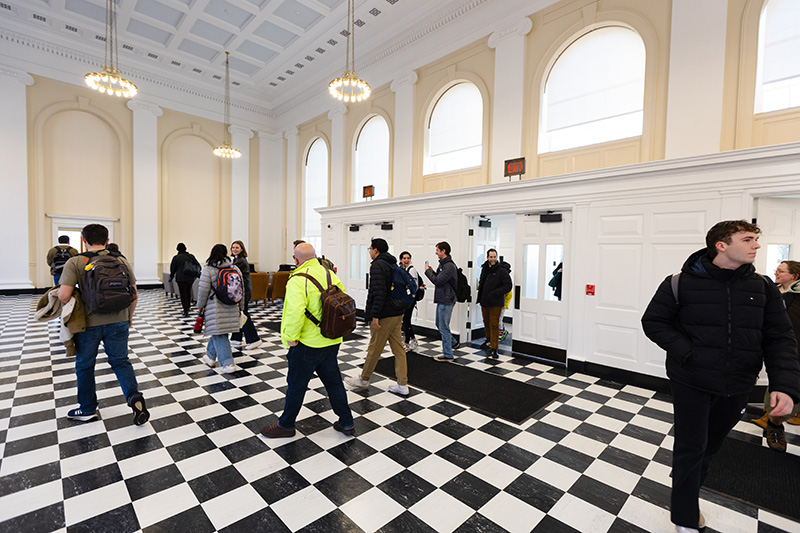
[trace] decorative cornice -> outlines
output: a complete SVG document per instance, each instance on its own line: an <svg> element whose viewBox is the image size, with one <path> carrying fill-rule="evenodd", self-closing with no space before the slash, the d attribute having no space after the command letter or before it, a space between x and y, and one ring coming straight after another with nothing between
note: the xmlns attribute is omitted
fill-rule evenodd
<svg viewBox="0 0 800 533"><path fill-rule="evenodd" d="M333 105L327 115L329 120L333 120L337 116L345 116L349 110L345 104L337 102L337 103Z"/></svg>
<svg viewBox="0 0 800 533"><path fill-rule="evenodd" d="M488 46L493 49L497 47L498 44L508 37L516 35L521 36L527 35L531 30L533 25L531 19L527 17L523 17L522 19L491 34L488 41Z"/></svg>
<svg viewBox="0 0 800 533"><path fill-rule="evenodd" d="M259 131L257 133L259 139L268 141L273 142L283 140L284 136L282 132L276 132L278 133L270 132Z"/></svg>
<svg viewBox="0 0 800 533"><path fill-rule="evenodd" d="M395 92L402 87L415 84L418 80L418 76L416 71L412 70L396 78L391 82L390 89L393 92Z"/></svg>
<svg viewBox="0 0 800 533"><path fill-rule="evenodd" d="M163 112L162 108L157 105L140 100L129 100L127 103L127 107L134 112L139 110L143 111L147 111L153 114L154 116L159 117L163 116Z"/></svg>
<svg viewBox="0 0 800 533"><path fill-rule="evenodd" d="M34 79L31 75L24 71L3 65L0 65L0 75L9 77L17 79L21 83L26 86L34 85Z"/></svg>
<svg viewBox="0 0 800 533"><path fill-rule="evenodd" d="M245 136L249 139L252 139L254 136L254 132L250 129L239 126L231 125L229 128L229 132L233 135L238 135Z"/></svg>
<svg viewBox="0 0 800 533"><path fill-rule="evenodd" d="M103 60L96 56L58 45L2 28L0 28L0 41L6 41L52 55L71 60L78 63L88 65L92 68L103 68ZM206 91L190 85L177 82L173 79L159 76L138 69L126 68L120 71L127 77L132 78L135 82L142 81L201 98L224 105L224 95ZM274 113L266 108L241 101L231 100L231 106L249 113L271 118L275 117Z"/></svg>
<svg viewBox="0 0 800 533"><path fill-rule="evenodd" d="M284 137L288 140L292 137L297 137L299 133L299 129L297 127L293 127L284 131Z"/></svg>

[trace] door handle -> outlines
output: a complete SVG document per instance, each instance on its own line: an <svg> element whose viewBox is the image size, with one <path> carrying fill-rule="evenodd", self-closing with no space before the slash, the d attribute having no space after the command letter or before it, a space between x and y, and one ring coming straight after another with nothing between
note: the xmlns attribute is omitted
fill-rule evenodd
<svg viewBox="0 0 800 533"><path fill-rule="evenodd" d="M521 287L519 285L515 286L515 292L514 299L515 297L514 307L515 311L520 309L520 300L521 296L520 295L520 291Z"/></svg>

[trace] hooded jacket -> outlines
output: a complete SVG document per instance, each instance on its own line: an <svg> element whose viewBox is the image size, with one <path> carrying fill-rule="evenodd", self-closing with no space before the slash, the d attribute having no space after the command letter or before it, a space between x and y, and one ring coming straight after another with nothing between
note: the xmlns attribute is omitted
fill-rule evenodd
<svg viewBox="0 0 800 533"><path fill-rule="evenodd" d="M673 295L670 275L661 283L642 317L642 326L647 337L667 352L666 369L669 378L684 385L716 395L727 396L750 393L764 362L769 378L769 390L787 393L796 402L800 401L800 367L797 356L797 344L780 294L776 286L755 272L753 264L745 264L734 270L721 269L714 264L704 248L690 255L682 267L678 290L678 305Z"/></svg>
<svg viewBox="0 0 800 533"><path fill-rule="evenodd" d="M509 275L510 265L505 262L498 261L492 266L487 259L482 266L478 286L478 303L483 307L504 307L505 294L512 290L513 284Z"/></svg>
<svg viewBox="0 0 800 533"><path fill-rule="evenodd" d="M385 252L378 255L371 263L369 274L369 286L365 311L365 317L367 321L371 321L374 317L378 319L402 315L405 313L405 309L396 309L390 303L389 293L394 274L391 267L398 264L395 257L389 253Z"/></svg>

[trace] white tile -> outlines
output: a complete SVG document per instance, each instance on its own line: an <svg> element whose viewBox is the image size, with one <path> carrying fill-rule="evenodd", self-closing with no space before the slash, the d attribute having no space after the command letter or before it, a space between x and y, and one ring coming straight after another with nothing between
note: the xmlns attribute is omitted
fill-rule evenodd
<svg viewBox="0 0 800 533"><path fill-rule="evenodd" d="M471 508L440 489L436 490L411 507L409 511L415 515L438 532L447 533L452 532L471 516L474 512Z"/></svg>
<svg viewBox="0 0 800 533"><path fill-rule="evenodd" d="M640 480L640 476L621 468L601 460L593 462L584 472L584 474L621 491L630 494L633 490Z"/></svg>
<svg viewBox="0 0 800 533"><path fill-rule="evenodd" d="M38 466L59 461L59 446L48 446L36 450L3 457L0 467L0 476L8 475L17 472L30 469Z"/></svg>
<svg viewBox="0 0 800 533"><path fill-rule="evenodd" d="M566 492L575 482L579 478L581 474L567 467L544 458L540 458L524 472Z"/></svg>
<svg viewBox="0 0 800 533"><path fill-rule="evenodd" d="M139 522L139 526L143 529L196 506L199 502L190 487L184 483L164 490L133 502L133 506Z"/></svg>
<svg viewBox="0 0 800 533"><path fill-rule="evenodd" d="M267 506L267 504L253 487L249 485L244 485L205 502L202 505L204 511L216 529L218 530L230 525L254 513Z"/></svg>
<svg viewBox="0 0 800 533"><path fill-rule="evenodd" d="M428 427L432 427L439 423L444 421L448 418L440 413L426 409L423 409L411 414L407 418Z"/></svg>
<svg viewBox="0 0 800 533"><path fill-rule="evenodd" d="M596 458L608 447L603 443L576 433L570 433L561 440L559 444L569 449L577 451Z"/></svg>
<svg viewBox="0 0 800 533"><path fill-rule="evenodd" d="M549 511L548 514L553 517L579 531L608 531L615 519L615 516L606 511L594 506L583 500L568 493L563 495Z"/></svg>
<svg viewBox="0 0 800 533"><path fill-rule="evenodd" d="M404 507L375 486L341 506L340 510L344 513L357 525L366 532L373 532L390 522L405 511Z"/></svg>
<svg viewBox="0 0 800 533"><path fill-rule="evenodd" d="M10 442L24 439L33 438L40 435L53 432L57 430L56 419L52 419L35 423L14 427L7 430L6 438L6 442Z"/></svg>
<svg viewBox="0 0 800 533"><path fill-rule="evenodd" d="M205 432L196 424L190 423L171 429L158 432L158 437L162 444L166 447L193 439L194 438L204 436Z"/></svg>
<svg viewBox="0 0 800 533"><path fill-rule="evenodd" d="M60 460L61 477L65 478L117 462L117 460L112 448L109 446L103 448L82 453Z"/></svg>
<svg viewBox="0 0 800 533"><path fill-rule="evenodd" d="M417 433L408 439L411 442L433 453L448 446L455 441L451 438L435 430L429 428Z"/></svg>
<svg viewBox="0 0 800 533"><path fill-rule="evenodd" d="M587 418L585 422L604 429L617 433L621 432L627 425L627 422L615 419L598 413L594 413Z"/></svg>
<svg viewBox="0 0 800 533"><path fill-rule="evenodd" d="M758 531L758 522L756 518L752 518L717 504L700 499L700 508L706 519L707 527L714 530L729 533L752 533ZM794 524L794 531L800 530L799 524Z"/></svg>
<svg viewBox="0 0 800 533"><path fill-rule="evenodd" d="M223 447L233 443L248 439L254 436L253 432L247 427L243 425L233 425L206 435L219 447ZM282 443L290 442L288 439L271 439L282 441Z"/></svg>
<svg viewBox="0 0 800 533"><path fill-rule="evenodd" d="M619 434L611 441L610 445L637 455L647 459L652 459L657 452L659 447L655 445L624 435Z"/></svg>
<svg viewBox="0 0 800 533"><path fill-rule="evenodd" d="M335 457L326 452L321 452L292 465L293 469L295 470L312 484L317 482L346 468L346 465Z"/></svg>
<svg viewBox="0 0 800 533"><path fill-rule="evenodd" d="M335 509L335 505L313 486L309 486L269 506L291 531L295 531L315 521Z"/></svg>
<svg viewBox="0 0 800 533"><path fill-rule="evenodd" d="M149 424L138 426L132 424L129 426L125 426L107 433L110 441L113 446L125 442L127 442L141 438L146 436L155 435L156 433L153 427Z"/></svg>
<svg viewBox="0 0 800 533"><path fill-rule="evenodd" d="M649 532L654 533L675 533L675 526L671 523L668 510L662 508L633 496L630 496L627 500L618 514L620 518Z"/></svg>
<svg viewBox="0 0 800 533"><path fill-rule="evenodd" d="M520 475L520 471L491 457L485 457L469 467L467 471L482 480L489 483L498 488L503 489L516 479Z"/></svg>
<svg viewBox="0 0 800 533"><path fill-rule="evenodd" d="M63 501L63 492L61 479L36 486L32 488L12 493L0 498L0 521L10 519L57 503ZM3 465L5 468L5 459Z"/></svg>
<svg viewBox="0 0 800 533"><path fill-rule="evenodd" d="M288 466L288 463L273 450L268 451L237 462L234 466L248 482L252 482L279 471Z"/></svg>
<svg viewBox="0 0 800 533"><path fill-rule="evenodd" d="M429 455L420 461L415 463L408 468L409 470L437 487L440 487L452 479L460 474L463 470L451 462L443 458L436 455Z"/></svg>
<svg viewBox="0 0 800 533"><path fill-rule="evenodd" d="M145 453L139 454L123 460L119 462L119 466L124 478L128 479L144 473L156 470L171 465L174 461L165 448L160 448Z"/></svg>
<svg viewBox="0 0 800 533"><path fill-rule="evenodd" d="M67 524L76 524L93 517L99 515L130 503L131 501L127 488L123 480L76 496L64 501L64 513Z"/></svg>
<svg viewBox="0 0 800 533"><path fill-rule="evenodd" d="M526 533L531 531L541 520L545 515L545 513L505 492L500 492L479 510L480 514L488 518L502 527L511 533Z"/></svg>
<svg viewBox="0 0 800 533"><path fill-rule="evenodd" d="M542 437L526 432L521 432L510 440L509 443L537 455L542 456L552 449L556 443Z"/></svg>
<svg viewBox="0 0 800 533"><path fill-rule="evenodd" d="M380 453L376 453L350 466L350 468L362 477L374 485L377 485L402 471L404 468L398 463L386 456Z"/></svg>
<svg viewBox="0 0 800 533"><path fill-rule="evenodd" d="M486 433L479 431L473 431L458 439L459 442L488 455L505 444L505 441Z"/></svg>
<svg viewBox="0 0 800 533"><path fill-rule="evenodd" d="M358 438L361 442L379 451L383 450L394 445L403 440L401 436L390 430L381 427L371 431L362 436L360 434Z"/></svg>

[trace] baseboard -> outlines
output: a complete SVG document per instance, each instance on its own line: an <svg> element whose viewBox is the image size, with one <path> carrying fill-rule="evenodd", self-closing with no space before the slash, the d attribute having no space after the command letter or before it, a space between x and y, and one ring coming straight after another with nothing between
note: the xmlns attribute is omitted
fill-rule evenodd
<svg viewBox="0 0 800 533"><path fill-rule="evenodd" d="M613 381L666 393L671 393L668 379L616 368L585 361L581 361L570 358L567 362L567 369Z"/></svg>
<svg viewBox="0 0 800 533"><path fill-rule="evenodd" d="M164 287L163 283L158 283L154 284L137 284L137 289L163 289Z"/></svg>
<svg viewBox="0 0 800 533"><path fill-rule="evenodd" d="M43 294L50 290L53 287L45 287L43 288L36 288L14 289L4 289L0 290L0 295L6 295L10 296L15 295L26 295Z"/></svg>
<svg viewBox="0 0 800 533"><path fill-rule="evenodd" d="M561 364L563 365L567 363L567 354L566 350L517 340L512 338L512 351L515 355L520 354Z"/></svg>

